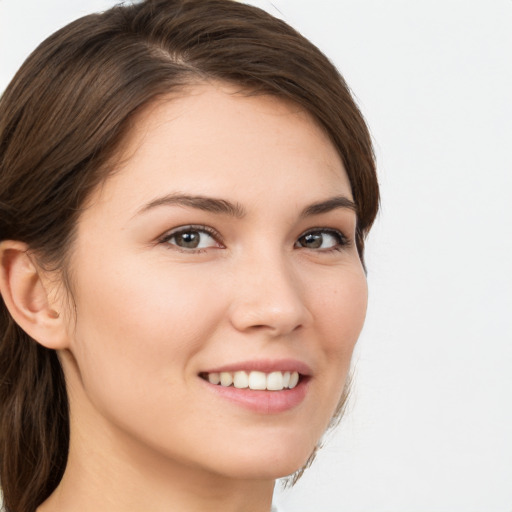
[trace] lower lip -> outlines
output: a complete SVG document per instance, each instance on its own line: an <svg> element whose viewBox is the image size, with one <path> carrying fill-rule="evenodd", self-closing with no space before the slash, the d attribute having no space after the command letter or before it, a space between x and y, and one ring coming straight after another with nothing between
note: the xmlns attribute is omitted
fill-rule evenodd
<svg viewBox="0 0 512 512"><path fill-rule="evenodd" d="M298 406L305 399L307 391L309 379L304 378L292 389L286 389L279 391L252 390L248 388L241 389L230 386L214 385L202 379L211 391L234 404L254 412L261 414L276 414L288 411Z"/></svg>

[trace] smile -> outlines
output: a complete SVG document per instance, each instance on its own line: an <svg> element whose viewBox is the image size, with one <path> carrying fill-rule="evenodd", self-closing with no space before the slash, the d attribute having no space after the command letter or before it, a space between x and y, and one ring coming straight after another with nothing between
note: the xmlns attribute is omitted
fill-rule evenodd
<svg viewBox="0 0 512 512"><path fill-rule="evenodd" d="M227 372L220 372L204 373L199 375L205 380L212 384L224 387L233 387L239 389L278 391L295 388L299 382L300 378L300 374L296 371L275 371L268 373L257 371L241 371Z"/></svg>

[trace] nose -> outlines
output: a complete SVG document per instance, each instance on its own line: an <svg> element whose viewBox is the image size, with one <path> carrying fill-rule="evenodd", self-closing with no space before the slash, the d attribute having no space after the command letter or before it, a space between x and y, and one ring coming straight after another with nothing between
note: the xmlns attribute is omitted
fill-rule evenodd
<svg viewBox="0 0 512 512"><path fill-rule="evenodd" d="M241 265L234 280L234 299L231 306L230 315L232 325L239 331L264 331L272 337L284 336L305 326L310 322L312 316L307 306L305 289L298 273L283 255L259 253L256 257L249 259Z"/></svg>

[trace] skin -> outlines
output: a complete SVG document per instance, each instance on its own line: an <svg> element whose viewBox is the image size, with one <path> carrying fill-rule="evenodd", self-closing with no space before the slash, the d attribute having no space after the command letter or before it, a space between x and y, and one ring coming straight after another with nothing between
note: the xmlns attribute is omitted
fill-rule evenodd
<svg viewBox="0 0 512 512"><path fill-rule="evenodd" d="M77 313L73 313L64 294L49 292L65 328L59 353L66 377L71 409L71 441L68 465L62 482L38 512L108 510L112 512L151 510L269 512L274 480L295 471L307 460L326 428L343 391L353 349L364 321L367 299L366 279L354 242L356 215L351 208L340 206L312 215L302 215L309 206L342 196L351 201L350 184L338 154L322 129L298 106L269 96L247 96L224 84L203 84L155 103L138 117L124 146L118 170L93 194L79 221L76 239L69 258L71 290ZM283 412L263 415L218 396L199 375L205 370L243 361L292 359L307 364L311 370L306 395L301 403ZM208 211L191 205L170 204L161 198L178 194L223 199L244 210L244 216ZM182 248L172 230L192 225L212 228L214 235L201 232L199 249ZM321 239L320 247L309 247L301 237L310 231Z"/></svg>

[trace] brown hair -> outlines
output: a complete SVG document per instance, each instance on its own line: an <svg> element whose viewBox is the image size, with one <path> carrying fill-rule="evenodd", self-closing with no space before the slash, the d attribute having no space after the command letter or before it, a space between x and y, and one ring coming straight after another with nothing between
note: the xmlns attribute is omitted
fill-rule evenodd
<svg viewBox="0 0 512 512"><path fill-rule="evenodd" d="M189 84L209 80L233 82L250 93L273 95L291 100L305 108L324 127L345 164L357 209L357 246L362 261L365 237L376 216L379 198L371 140L364 121L342 77L318 49L288 25L257 8L228 0L147 0L134 5L117 6L101 14L88 15L72 23L45 40L23 64L0 100L0 240L24 241L44 265L63 270L80 209L87 197L110 172L108 165L123 140L133 116L156 98ZM69 440L68 404L63 373L55 352L42 347L17 326L0 298L0 479L4 494L4 504L8 512L32 512L54 491L65 470Z"/></svg>

